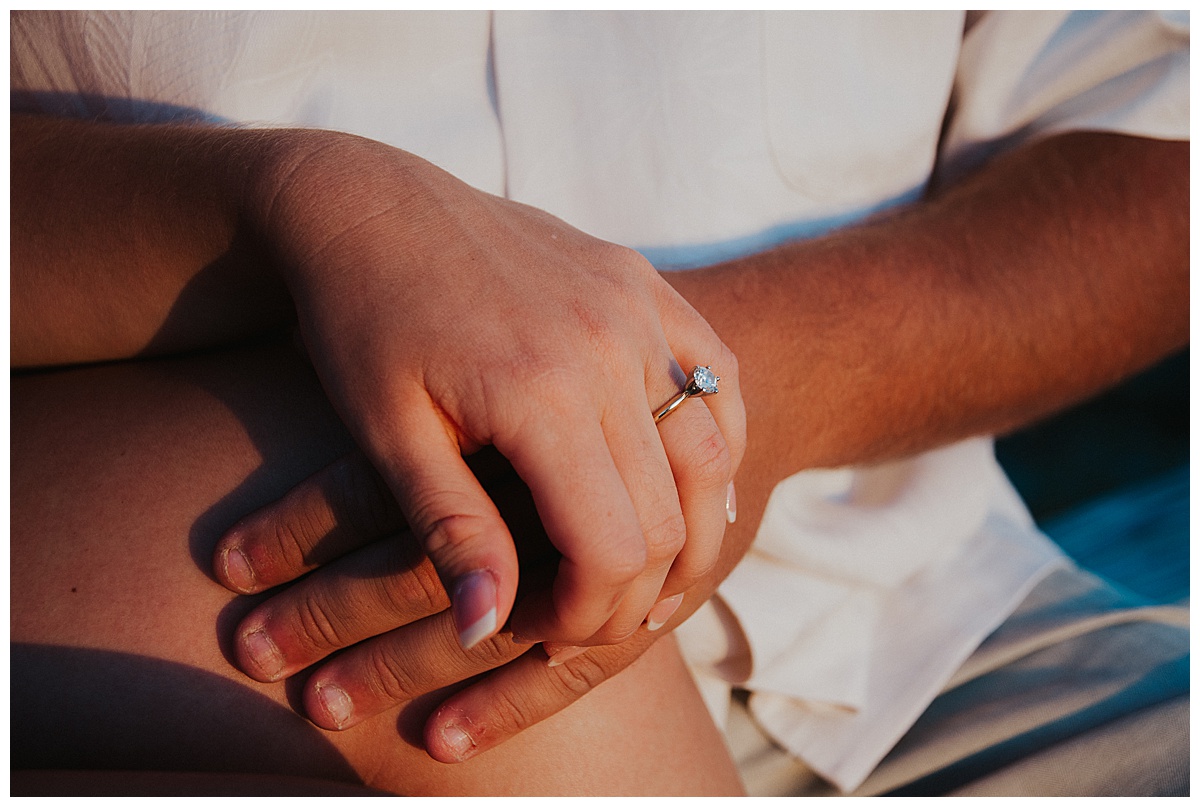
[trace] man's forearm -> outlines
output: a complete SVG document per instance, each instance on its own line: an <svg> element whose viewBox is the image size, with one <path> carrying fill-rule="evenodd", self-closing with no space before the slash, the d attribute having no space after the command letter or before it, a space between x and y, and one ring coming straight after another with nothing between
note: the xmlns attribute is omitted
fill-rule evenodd
<svg viewBox="0 0 1200 807"><path fill-rule="evenodd" d="M1053 138L996 160L968 179L894 217L727 264L669 277L740 358L750 440L745 469L767 462L772 479L809 467L829 467L901 456L973 434L1005 432L1095 392L1165 356L1188 340L1188 144L1097 134L1074 134Z"/></svg>

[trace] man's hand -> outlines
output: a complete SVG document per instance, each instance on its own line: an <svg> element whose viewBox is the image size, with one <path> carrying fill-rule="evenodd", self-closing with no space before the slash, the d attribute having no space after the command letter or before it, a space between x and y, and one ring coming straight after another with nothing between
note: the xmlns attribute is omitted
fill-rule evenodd
<svg viewBox="0 0 1200 807"><path fill-rule="evenodd" d="M665 631L651 631L647 625L619 644L593 648L558 664L540 648L514 642L506 630L466 651L460 649L449 601L432 565L406 526L385 485L362 455L354 453L312 477L281 500L243 519L226 534L216 549L213 566L221 582L238 591L259 592L313 573L280 591L247 615L237 629L236 650L240 667L259 680L279 680L320 662L335 651L343 651L317 668L305 683L303 699L309 719L327 729L346 729L370 717L484 673L489 673L446 699L426 724L426 748L434 758L447 762L463 761L562 709L633 662ZM559 555L543 534L528 490L499 454L487 449L471 458L471 467L519 541L523 591L537 588L551 577ZM749 540L743 537L723 548L718 570L689 591L667 626L674 626L703 603L744 552ZM230 576L230 562L246 565Z"/></svg>

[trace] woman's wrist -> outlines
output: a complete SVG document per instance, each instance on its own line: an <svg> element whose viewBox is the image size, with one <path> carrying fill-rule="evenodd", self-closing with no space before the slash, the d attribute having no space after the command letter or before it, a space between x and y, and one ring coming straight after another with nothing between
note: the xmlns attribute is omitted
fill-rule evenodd
<svg viewBox="0 0 1200 807"><path fill-rule="evenodd" d="M209 126L113 124L35 116L14 116L11 126L12 164L12 232L13 366L39 366L120 359L192 349L230 342L289 318L290 301L248 225L242 201L263 149L275 135Z"/></svg>
<svg viewBox="0 0 1200 807"><path fill-rule="evenodd" d="M335 131L296 129L267 131L254 147L256 153L239 196L240 214L269 257L273 269L295 297L310 296L332 279L321 269L328 264L329 252L390 249L388 265L398 269L415 249L422 235L434 229L428 225L442 190L456 179L414 155L366 138ZM371 219L384 214L401 223L386 246L379 243L376 233L370 240L354 238L355 229Z"/></svg>

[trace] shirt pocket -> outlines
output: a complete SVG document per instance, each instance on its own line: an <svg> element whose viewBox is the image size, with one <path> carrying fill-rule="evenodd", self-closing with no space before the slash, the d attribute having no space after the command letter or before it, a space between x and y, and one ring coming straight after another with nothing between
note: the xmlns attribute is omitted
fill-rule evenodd
<svg viewBox="0 0 1200 807"><path fill-rule="evenodd" d="M963 16L958 12L775 12L766 14L764 29L764 114L772 161L786 186L826 208L849 210L903 195L924 184L932 170L952 86L962 34Z"/></svg>

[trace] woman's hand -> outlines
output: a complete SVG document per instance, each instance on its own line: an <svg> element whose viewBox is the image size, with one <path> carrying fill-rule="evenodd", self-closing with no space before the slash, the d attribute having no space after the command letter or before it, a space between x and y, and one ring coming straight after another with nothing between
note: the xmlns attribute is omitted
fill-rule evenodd
<svg viewBox="0 0 1200 807"><path fill-rule="evenodd" d="M562 563L544 601L524 607L511 622L526 639L584 643L612 641L635 630L656 602L680 593L710 565L721 544L725 487L742 454L744 425L735 360L700 317L632 252L581 234L542 212L477 192L422 160L378 143L332 132L188 126L126 126L17 116L13 122L13 362L39 366L129 358L219 345L284 325L293 308L325 388L385 480L452 595L466 644L485 636L508 618L517 582L516 556L506 529L460 457L491 442L507 456L530 487ZM685 404L656 428L649 414L684 385L678 365L710 365L721 378L721 394Z"/></svg>
<svg viewBox="0 0 1200 807"><path fill-rule="evenodd" d="M346 729L382 712L488 672L465 688L432 696L445 699L426 722L425 746L434 759L459 762L498 744L565 707L631 663L667 630L653 631L648 626L618 645L590 648L586 653L555 664L542 650L514 642L507 631L464 651L455 640L456 629L445 592L378 475L361 454L352 454L318 473L276 502L241 520L217 546L215 567L222 582L235 589L222 558L233 546L252 562L255 582L248 590L258 592L312 573L270 597L247 615L237 627L236 649L240 666L260 681L285 678L341 650L335 658L315 668L304 684L302 697L309 719L327 729ZM470 466L518 539L523 588L539 586L539 571L552 571L558 556L540 528L529 492L502 457L490 449L472 456ZM717 567L691 590L666 625L672 628L703 603L746 550L753 529L745 529L723 545Z"/></svg>
<svg viewBox="0 0 1200 807"><path fill-rule="evenodd" d="M450 595L460 642L467 648L492 635L508 620L518 585L518 559L509 530L462 457L492 444L508 459L532 492L541 521L561 558L551 586L535 593L512 615L511 628L520 639L584 645L619 641L634 633L656 603L687 591L713 567L721 548L727 487L744 448L744 424L735 359L706 324L635 252L588 236L541 211L476 191L424 161L381 144L340 134L304 133L276 157L251 193L259 231L272 250L296 305L302 336L326 390L382 477ZM685 386L679 366L710 365L721 378L721 394L688 403L656 426L651 413ZM227 548L218 563L231 586L244 591L259 586L243 559Z"/></svg>

